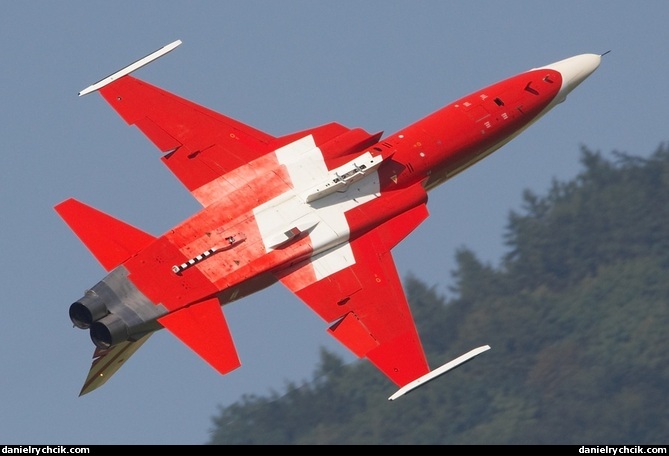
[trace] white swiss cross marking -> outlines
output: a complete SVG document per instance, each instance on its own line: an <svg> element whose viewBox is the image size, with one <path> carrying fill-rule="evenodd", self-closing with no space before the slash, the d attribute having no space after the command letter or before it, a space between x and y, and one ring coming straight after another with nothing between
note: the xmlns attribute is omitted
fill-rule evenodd
<svg viewBox="0 0 669 456"><path fill-rule="evenodd" d="M350 229L344 213L352 208L372 200L379 195L379 181L377 171L371 173L342 192L335 192L307 204L300 194L326 181L329 175L322 153L315 143L313 137L310 135L274 151L279 163L285 166L291 179L293 189L259 206L253 210L266 251L272 250L276 238L298 224L310 226L317 222L310 234L311 242L315 252L312 261L317 281L355 263L354 257L348 241Z"/></svg>

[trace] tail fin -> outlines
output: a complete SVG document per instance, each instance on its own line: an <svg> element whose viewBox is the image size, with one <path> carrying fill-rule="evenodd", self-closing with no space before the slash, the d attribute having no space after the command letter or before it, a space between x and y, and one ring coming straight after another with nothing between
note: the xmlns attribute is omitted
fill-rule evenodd
<svg viewBox="0 0 669 456"><path fill-rule="evenodd" d="M136 341L126 341L105 350L97 348L93 355L94 359L83 387L82 388L79 396L86 394L98 388L108 381L111 376L126 362L153 333L151 331Z"/></svg>
<svg viewBox="0 0 669 456"><path fill-rule="evenodd" d="M85 204L71 198L55 206L57 212L108 272L141 250L155 240L153 236Z"/></svg>

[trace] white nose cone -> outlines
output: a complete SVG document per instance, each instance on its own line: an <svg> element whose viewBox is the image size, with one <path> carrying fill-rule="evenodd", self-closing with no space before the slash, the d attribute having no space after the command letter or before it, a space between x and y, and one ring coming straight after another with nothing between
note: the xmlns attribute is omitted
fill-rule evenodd
<svg viewBox="0 0 669 456"><path fill-rule="evenodd" d="M568 94L594 72L599 66L601 62L601 55L595 54L583 54L565 59L545 66L537 69L547 68L558 71L562 76L562 86L559 93L558 98L560 102L564 100Z"/></svg>
<svg viewBox="0 0 669 456"><path fill-rule="evenodd" d="M596 54L582 54L555 63L549 66L549 67L558 71L562 74L563 82L561 91L565 91L565 95L570 92L594 72L599 66L601 62L601 56Z"/></svg>

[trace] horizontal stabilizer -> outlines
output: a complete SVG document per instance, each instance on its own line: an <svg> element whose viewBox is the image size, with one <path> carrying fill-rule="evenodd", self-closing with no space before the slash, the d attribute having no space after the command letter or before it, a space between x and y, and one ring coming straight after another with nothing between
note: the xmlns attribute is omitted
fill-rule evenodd
<svg viewBox="0 0 669 456"><path fill-rule="evenodd" d="M157 319L161 324L207 362L221 374L225 374L239 367L240 363L232 337L222 311L221 305L217 298L214 298L183 308Z"/></svg>
<svg viewBox="0 0 669 456"><path fill-rule="evenodd" d="M147 246L156 239L153 236L85 204L71 198L55 206L57 212L108 272Z"/></svg>
<svg viewBox="0 0 669 456"><path fill-rule="evenodd" d="M465 363L475 357L491 348L489 345L485 345L472 350L428 373L402 387L387 399L391 401L396 399L423 385L453 369Z"/></svg>

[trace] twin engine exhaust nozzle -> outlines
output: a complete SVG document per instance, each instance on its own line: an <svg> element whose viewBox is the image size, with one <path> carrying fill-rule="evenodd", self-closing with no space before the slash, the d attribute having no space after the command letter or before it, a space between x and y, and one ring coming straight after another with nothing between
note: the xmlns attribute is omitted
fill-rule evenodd
<svg viewBox="0 0 669 456"><path fill-rule="evenodd" d="M127 271L122 266L113 271L91 289L86 291L84 296L69 306L69 316L75 327L82 329L89 329L90 338L98 349L108 349L124 341L135 341L148 332L161 328L156 319L167 313L166 309L161 305L156 305L140 292L127 278Z"/></svg>
<svg viewBox="0 0 669 456"><path fill-rule="evenodd" d="M114 314L110 313L103 301L92 291L88 290L83 298L71 305L69 311L70 319L77 328L84 329L89 329L90 336L95 346L101 349L108 349L117 344L129 339L129 330L128 326L124 321Z"/></svg>

